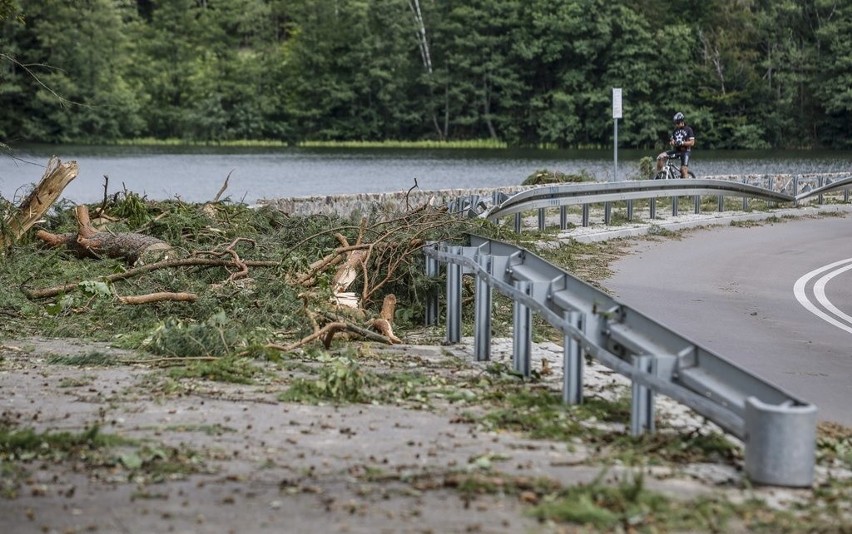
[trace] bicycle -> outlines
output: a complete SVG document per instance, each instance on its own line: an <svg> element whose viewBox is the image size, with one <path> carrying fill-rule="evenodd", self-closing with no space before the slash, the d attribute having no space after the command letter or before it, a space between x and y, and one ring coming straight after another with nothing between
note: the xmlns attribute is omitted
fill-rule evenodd
<svg viewBox="0 0 852 534"><path fill-rule="evenodd" d="M681 158L679 154L675 152L667 152L659 156L665 158L666 162L662 170L655 174L654 179L682 179L680 168L680 164ZM688 178L695 179L695 175L690 171L688 171Z"/></svg>

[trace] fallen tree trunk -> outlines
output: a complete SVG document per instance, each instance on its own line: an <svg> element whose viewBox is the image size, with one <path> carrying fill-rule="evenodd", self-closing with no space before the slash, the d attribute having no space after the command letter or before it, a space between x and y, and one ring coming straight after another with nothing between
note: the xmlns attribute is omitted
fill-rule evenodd
<svg viewBox="0 0 852 534"><path fill-rule="evenodd" d="M183 259L164 260L157 263L143 265L121 272L99 277L98 281L110 283L127 279L163 268L190 267L212 267L241 268L245 266L254 267L273 267L278 266L279 262L269 261L243 260L240 264L231 260L208 258L181 258ZM21 290L28 298L33 300L37 299L50 298L75 290L80 282L72 282L57 286L39 289L29 289L22 287Z"/></svg>
<svg viewBox="0 0 852 534"><path fill-rule="evenodd" d="M58 247L65 246L79 257L84 258L88 257L97 258L103 257L122 258L132 265L138 262L146 263L166 258L172 246L161 240L144 234L134 233L113 233L97 231L91 224L88 209L84 204L76 207L78 230L76 234L55 234L42 230L36 232L36 237L52 247Z"/></svg>
<svg viewBox="0 0 852 534"><path fill-rule="evenodd" d="M63 164L55 155L49 161L42 178L27 198L21 203L16 212L5 221L6 235L0 236L0 244L4 248L13 244L21 238L50 208L70 182L78 176L79 168L75 160Z"/></svg>
<svg viewBox="0 0 852 534"><path fill-rule="evenodd" d="M117 296L118 300L125 304L135 305L166 301L185 302L195 302L199 298L195 294L183 292L159 292L142 295L128 296Z"/></svg>

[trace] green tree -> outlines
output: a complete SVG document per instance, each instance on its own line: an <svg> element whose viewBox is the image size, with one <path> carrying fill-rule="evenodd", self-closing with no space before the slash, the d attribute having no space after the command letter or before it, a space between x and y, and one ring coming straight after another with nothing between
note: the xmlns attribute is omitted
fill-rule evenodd
<svg viewBox="0 0 852 534"><path fill-rule="evenodd" d="M288 110L299 124L299 135L304 138L333 139L379 139L389 137L410 137L412 130L420 127L422 119L410 104L415 90L414 78L419 71L416 42L406 5L402 2L386 0L322 0L291 3L294 31L286 46L286 75L284 80ZM422 131L416 130L416 136L422 135Z"/></svg>
<svg viewBox="0 0 852 534"><path fill-rule="evenodd" d="M25 23L6 21L4 35L10 36L12 42L1 45L14 60L14 65L4 73L3 105L15 110L15 114L5 116L2 121L2 134L24 141L68 142L82 140L109 140L138 134L142 125L138 115L137 91L124 76L133 44L121 29L132 21L135 7L130 0L91 0L81 3L58 0L34 0L26 5Z"/></svg>
<svg viewBox="0 0 852 534"><path fill-rule="evenodd" d="M819 24L815 31L817 56L815 76L811 80L814 94L820 109L824 116L818 125L819 142L826 146L847 148L852 146L852 140L849 135L849 126L852 122L852 37L852 3L845 1L816 0L814 6Z"/></svg>
<svg viewBox="0 0 852 534"><path fill-rule="evenodd" d="M19 17L20 7L16 0L0 0L0 22Z"/></svg>
<svg viewBox="0 0 852 534"><path fill-rule="evenodd" d="M754 148L804 146L849 147L852 7L841 0L717 0L673 6L663 0L445 0L441 2L412 0L33 0L0 0L0 137L11 141L96 142L145 136L215 142L236 139L354 139L493 138L519 145L608 146L611 142L611 87L624 89L624 115L619 132L622 146L652 148L665 141L674 111L687 113L703 148Z"/></svg>
<svg viewBox="0 0 852 534"><path fill-rule="evenodd" d="M515 0L473 0L461 2L446 2L441 5L441 24L435 28L433 46L435 67L439 73L438 79L443 83L438 93L442 98L434 104L442 106L444 137L501 139L517 143L520 133L516 125L518 117L522 115L520 97L524 88L512 42L518 27L519 2Z"/></svg>
<svg viewBox="0 0 852 534"><path fill-rule="evenodd" d="M598 16L605 2L598 0L533 0L522 5L520 18L523 30L516 41L516 49L524 66L527 85L531 90L529 111L523 128L525 139L566 147L591 144L601 140L603 133L591 133L588 129L590 106L602 113L606 98L605 90L601 85L601 68L598 61L609 37L607 23Z"/></svg>
<svg viewBox="0 0 852 534"><path fill-rule="evenodd" d="M671 35L677 36L685 29L679 25L656 29L650 24L652 20L627 5L612 4L604 7L607 19L611 27L609 44L603 55L602 89L609 99L609 87L621 87L624 93L624 107L623 134L619 136L619 143L628 146L648 148L658 146L663 139L668 139L670 110L674 107L681 108L685 95L690 95L688 88L689 81L682 69L678 68L679 61L687 61L690 51L688 47L672 48L664 39ZM600 116L612 120L607 106Z"/></svg>

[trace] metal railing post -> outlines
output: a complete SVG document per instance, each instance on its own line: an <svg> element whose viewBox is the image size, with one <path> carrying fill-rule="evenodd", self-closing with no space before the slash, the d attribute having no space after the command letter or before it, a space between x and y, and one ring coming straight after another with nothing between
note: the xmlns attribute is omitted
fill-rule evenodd
<svg viewBox="0 0 852 534"><path fill-rule="evenodd" d="M794 207L799 207L799 202L795 198L799 191L799 179L800 175L794 175L792 181L792 196L794 197L793 204Z"/></svg>
<svg viewBox="0 0 852 534"><path fill-rule="evenodd" d="M718 211L720 213L725 211L725 202L724 195L718 195L717 203Z"/></svg>
<svg viewBox="0 0 852 534"><path fill-rule="evenodd" d="M427 297L425 318L425 326L433 326L437 324L438 318L438 308L439 296L437 291L433 290ZM435 278L439 275L440 263L437 259L427 256L426 259L426 276L430 278Z"/></svg>
<svg viewBox="0 0 852 534"><path fill-rule="evenodd" d="M514 229L516 233L520 233L521 232L522 220L521 213L516 213L514 219Z"/></svg>
<svg viewBox="0 0 852 534"><path fill-rule="evenodd" d="M539 231L543 231L544 230L546 226L545 209L543 208L539 208L538 213L538 227Z"/></svg>
<svg viewBox="0 0 852 534"><path fill-rule="evenodd" d="M653 433L655 429L654 414L655 407L654 396L654 391L647 387L639 384L633 380L632 385L631 430L631 436L640 436L646 432ZM637 355L633 357L633 365L636 372L643 373L651 373L653 369L653 356L649 355Z"/></svg>
<svg viewBox="0 0 852 534"><path fill-rule="evenodd" d="M567 404L574 405L583 403L583 380L584 360L581 350L580 342L569 335L565 335L563 345L563 401ZM565 313L565 321L576 328L583 330L582 312L572 310Z"/></svg>
<svg viewBox="0 0 852 534"><path fill-rule="evenodd" d="M701 199L700 195L696 195L695 197L694 195L694 214L700 214L701 210Z"/></svg>
<svg viewBox="0 0 852 534"><path fill-rule="evenodd" d="M529 377L531 369L531 356L532 334L531 309L527 306L517 301L513 301L513 369L521 374L525 377ZM516 281L514 284L515 289L527 295L531 294L532 283L527 281Z"/></svg>
<svg viewBox="0 0 852 534"><path fill-rule="evenodd" d="M461 339L461 317L462 301L461 297L462 279L462 265L454 263L447 263L447 286L446 341L449 343L458 343ZM450 247L450 252L454 254L461 254L461 247Z"/></svg>
<svg viewBox="0 0 852 534"><path fill-rule="evenodd" d="M487 280L492 273L492 257L484 254L477 258L478 265L489 275L477 275L476 279L475 294L474 343L474 352L476 361L490 361L493 291Z"/></svg>
<svg viewBox="0 0 852 534"><path fill-rule="evenodd" d="M748 198L747 196L743 196L742 203L743 201L742 207L742 211L748 211ZM747 178L743 178L742 181L743 185L748 183Z"/></svg>
<svg viewBox="0 0 852 534"><path fill-rule="evenodd" d="M766 183L766 189L770 191L775 191L775 178L771 175L765 175ZM777 207L777 203L772 200L767 201L767 205L769 208L773 208Z"/></svg>
<svg viewBox="0 0 852 534"><path fill-rule="evenodd" d="M821 192L818 196L818 204L823 206L824 202L824 196ZM819 188L823 187L824 183L824 178L819 176L818 181L818 188Z"/></svg>
<svg viewBox="0 0 852 534"><path fill-rule="evenodd" d="M634 204L633 200L628 200L627 203L627 220L632 222L633 218L634 208Z"/></svg>
<svg viewBox="0 0 852 534"><path fill-rule="evenodd" d="M679 197L675 196L673 196L672 198L671 196L672 202L672 216L674 217L678 216L679 201Z"/></svg>
<svg viewBox="0 0 852 534"><path fill-rule="evenodd" d="M611 202L605 202L604 205L604 224L608 226L610 223L611 219L611 215L612 209Z"/></svg>
<svg viewBox="0 0 852 534"><path fill-rule="evenodd" d="M563 230L567 229L568 223L567 206L562 205L564 206L560 206L560 216L559 214L560 220L560 229Z"/></svg>
<svg viewBox="0 0 852 534"><path fill-rule="evenodd" d="M656 219L656 198L650 198L649 201L649 218L652 220Z"/></svg>
<svg viewBox="0 0 852 534"><path fill-rule="evenodd" d="M590 222L590 208L589 204L582 204L582 227L588 227Z"/></svg>

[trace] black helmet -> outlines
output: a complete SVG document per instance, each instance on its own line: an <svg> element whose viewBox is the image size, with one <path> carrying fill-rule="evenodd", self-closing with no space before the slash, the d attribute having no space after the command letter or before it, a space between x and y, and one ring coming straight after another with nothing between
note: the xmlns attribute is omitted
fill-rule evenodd
<svg viewBox="0 0 852 534"><path fill-rule="evenodd" d="M677 123L685 120L684 114L680 112L678 112L674 115L673 122Z"/></svg>

